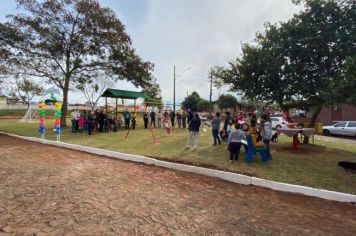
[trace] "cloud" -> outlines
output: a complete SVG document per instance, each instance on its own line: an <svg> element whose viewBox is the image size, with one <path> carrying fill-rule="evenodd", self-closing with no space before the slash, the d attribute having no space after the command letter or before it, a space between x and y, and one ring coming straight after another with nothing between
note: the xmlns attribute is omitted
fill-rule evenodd
<svg viewBox="0 0 356 236"><path fill-rule="evenodd" d="M217 65L225 65L231 60L237 57L240 53L241 43L252 41L257 31L263 31L265 23L283 21L292 17L301 8L286 0L222 0L216 1L208 0L149 0L139 22L136 18L135 24L129 24L128 30L133 40L134 46L143 58L156 64L154 74L161 86L164 100L172 100L173 92L173 66L176 65L178 72L190 66L191 70L184 72L183 76L177 80L177 87L176 92L178 100L182 100L187 91L191 92L194 90L207 99L209 94L208 72L211 67ZM214 99L219 94L214 90ZM120 13L125 16L125 12Z"/></svg>

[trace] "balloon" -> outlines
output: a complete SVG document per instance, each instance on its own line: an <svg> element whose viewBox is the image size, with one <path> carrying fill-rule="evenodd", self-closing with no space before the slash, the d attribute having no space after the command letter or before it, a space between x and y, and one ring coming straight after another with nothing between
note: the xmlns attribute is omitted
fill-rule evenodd
<svg viewBox="0 0 356 236"><path fill-rule="evenodd" d="M39 116L44 118L45 116L45 110L39 110Z"/></svg>
<svg viewBox="0 0 356 236"><path fill-rule="evenodd" d="M60 103L56 102L55 104L55 108L56 110L60 110L62 106L61 105Z"/></svg>
<svg viewBox="0 0 356 236"><path fill-rule="evenodd" d="M45 107L45 103L39 103L39 107L40 109L44 109Z"/></svg>
<svg viewBox="0 0 356 236"><path fill-rule="evenodd" d="M40 134L43 134L45 131L45 126L43 125L39 125L39 126L38 130Z"/></svg>

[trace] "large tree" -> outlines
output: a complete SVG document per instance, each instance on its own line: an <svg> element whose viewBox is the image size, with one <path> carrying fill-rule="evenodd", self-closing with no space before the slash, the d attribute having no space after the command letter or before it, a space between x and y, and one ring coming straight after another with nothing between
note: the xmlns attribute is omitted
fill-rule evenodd
<svg viewBox="0 0 356 236"><path fill-rule="evenodd" d="M8 22L0 24L0 57L1 68L5 68L6 75L26 75L38 78L43 78L59 87L63 92L63 103L61 124L65 126L66 120L68 97L68 91L76 85L79 81L90 80L98 71L115 80L128 80L136 86L146 87L150 85L152 81L151 72L154 66L150 63L143 61L135 52L131 45L131 41L125 30L124 26L111 9L100 6L96 0L47 0L43 1L31 0L16 0L21 13L8 16Z"/></svg>
<svg viewBox="0 0 356 236"><path fill-rule="evenodd" d="M350 88L351 84L347 81L344 73L347 59L356 55L356 46L355 42L356 32L356 1L349 1L307 0L303 1L294 1L298 4L304 4L304 10L295 15L290 21L273 25L267 24L265 32L258 34L254 43L242 45L242 56L231 62L228 67L219 74L225 82L230 83L232 90L240 92L249 99L257 98L271 103L276 102L283 108L287 108L291 104L318 105L318 109L313 115L311 123L314 123L320 111L322 106L339 102L351 102L344 96L339 96L343 91L342 89L347 87L349 91L355 91L356 87Z"/></svg>
<svg viewBox="0 0 356 236"><path fill-rule="evenodd" d="M191 93L191 94L184 98L184 102L183 100L182 105L185 109L189 109L193 112L199 111L198 110L198 104L201 99L200 95L195 91Z"/></svg>

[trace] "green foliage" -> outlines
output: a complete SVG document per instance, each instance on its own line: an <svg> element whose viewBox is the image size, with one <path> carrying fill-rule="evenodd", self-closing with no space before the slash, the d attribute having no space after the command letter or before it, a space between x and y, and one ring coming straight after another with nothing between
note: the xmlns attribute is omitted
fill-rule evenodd
<svg viewBox="0 0 356 236"><path fill-rule="evenodd" d="M31 101L34 96L39 95L43 92L43 88L39 85L33 81L25 78L21 80L17 80L16 86L17 88L17 92L18 96L22 99L22 101L29 105Z"/></svg>
<svg viewBox="0 0 356 236"><path fill-rule="evenodd" d="M159 84L155 83L152 83L151 85L143 90L141 91L143 92L150 97L149 99L145 99L144 101L147 105L148 106L157 106L160 111L163 107L163 102L161 94L161 90Z"/></svg>
<svg viewBox="0 0 356 236"><path fill-rule="evenodd" d="M345 64L346 60L356 54L356 48L354 42L356 35L356 1L348 1L304 0L306 1L294 1L299 4L304 4L305 9L286 22L275 25L267 24L265 32L258 34L254 43L242 45L242 56L231 62L228 67L218 73L218 76L231 85L233 91L241 92L249 100L257 99L271 103L278 103L282 108L288 103L304 102L314 104L332 104L336 102L348 102L347 97L339 96L347 86L349 91L355 91L356 86L347 79ZM353 102L352 98L349 102Z"/></svg>
<svg viewBox="0 0 356 236"><path fill-rule="evenodd" d="M218 100L218 105L220 109L235 108L238 103L237 99L232 95L228 94L221 94Z"/></svg>
<svg viewBox="0 0 356 236"><path fill-rule="evenodd" d="M57 86L63 90L63 116L66 117L69 89L74 88L79 79L88 81L100 74L104 74L115 80L128 80L136 86L146 87L150 85L152 81L151 72L154 66L150 63L143 61L135 52L131 45L131 40L125 31L125 27L119 20L111 9L100 6L96 0L72 0L68 1L60 0L45 1L29 0L17 0L21 13L10 16L8 22L0 24L0 67L3 74L12 75L25 75L47 79L51 83ZM65 118L60 122L65 126Z"/></svg>
<svg viewBox="0 0 356 236"><path fill-rule="evenodd" d="M202 111L207 111L209 107L209 102L204 99L201 98L199 94L195 91L194 92L186 97L182 103L182 105L185 109L189 109L193 112Z"/></svg>
<svg viewBox="0 0 356 236"><path fill-rule="evenodd" d="M208 111L210 106L210 105L209 101L205 100L206 99L202 99L198 101L197 107L197 111L201 112L206 111Z"/></svg>

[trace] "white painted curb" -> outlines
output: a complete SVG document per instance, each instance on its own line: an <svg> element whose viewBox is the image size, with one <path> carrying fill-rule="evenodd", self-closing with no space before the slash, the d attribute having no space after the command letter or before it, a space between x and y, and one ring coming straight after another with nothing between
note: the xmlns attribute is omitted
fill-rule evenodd
<svg viewBox="0 0 356 236"><path fill-rule="evenodd" d="M356 195L349 194L303 186L284 183L267 180L229 172L222 171L200 167L169 162L147 157L136 155L117 152L96 148L48 140L44 140L39 138L21 136L0 131L0 134L2 134L26 140L70 149L114 158L124 160L142 163L167 168L214 177L216 177L227 181L245 185L251 185L268 188L279 191L303 194L303 195L315 197L342 202L356 202Z"/></svg>

